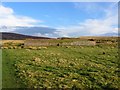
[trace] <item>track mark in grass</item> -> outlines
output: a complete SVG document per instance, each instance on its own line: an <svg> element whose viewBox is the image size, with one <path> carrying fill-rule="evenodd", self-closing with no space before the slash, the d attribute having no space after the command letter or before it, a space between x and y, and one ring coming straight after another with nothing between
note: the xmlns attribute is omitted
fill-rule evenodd
<svg viewBox="0 0 120 90"><path fill-rule="evenodd" d="M4 51L3 49L2 56L2 70L3 68L2 73L2 77L3 75L2 80L2 86L4 89L7 88L21 88L22 83L21 85L20 83L16 78L14 70L15 70L14 65L13 67L14 62L15 61L10 58L14 57L9 55L10 53L7 52L9 51Z"/></svg>

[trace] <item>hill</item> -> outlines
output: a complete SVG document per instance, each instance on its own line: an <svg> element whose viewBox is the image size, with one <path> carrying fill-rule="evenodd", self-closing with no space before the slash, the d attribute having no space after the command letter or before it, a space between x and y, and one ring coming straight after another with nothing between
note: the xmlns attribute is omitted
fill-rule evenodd
<svg viewBox="0 0 120 90"><path fill-rule="evenodd" d="M42 37L32 36L19 34L15 33L5 32L0 32L0 35L2 35L2 37L0 37L0 39L5 40L18 40L31 39L51 39L47 37Z"/></svg>

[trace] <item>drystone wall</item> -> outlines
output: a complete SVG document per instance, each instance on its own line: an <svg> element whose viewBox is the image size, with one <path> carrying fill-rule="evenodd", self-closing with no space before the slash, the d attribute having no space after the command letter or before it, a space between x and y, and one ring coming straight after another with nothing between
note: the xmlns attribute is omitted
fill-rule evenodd
<svg viewBox="0 0 120 90"><path fill-rule="evenodd" d="M94 41L78 41L64 42L59 41L55 42L57 41L53 42L50 42L50 40L43 40L45 41L41 40L36 41L38 40L26 40L24 44L26 46L82 46L80 45L88 46L92 46L96 45L96 42Z"/></svg>

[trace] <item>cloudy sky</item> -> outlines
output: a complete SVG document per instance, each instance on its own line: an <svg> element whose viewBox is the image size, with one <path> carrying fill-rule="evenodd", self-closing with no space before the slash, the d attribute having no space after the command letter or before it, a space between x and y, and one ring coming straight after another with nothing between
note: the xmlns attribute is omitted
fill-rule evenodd
<svg viewBox="0 0 120 90"><path fill-rule="evenodd" d="M65 36L71 37L88 36L95 35L99 35L107 33L117 33L118 31L118 3L112 2L66 2L20 2L5 2L1 4L0 5L0 31L3 32L15 32L24 34L41 36L54 37L67 37Z"/></svg>

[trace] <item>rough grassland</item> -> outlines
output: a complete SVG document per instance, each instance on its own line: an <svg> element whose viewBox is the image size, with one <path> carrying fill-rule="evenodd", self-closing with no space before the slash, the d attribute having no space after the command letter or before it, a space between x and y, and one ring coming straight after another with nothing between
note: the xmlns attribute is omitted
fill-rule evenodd
<svg viewBox="0 0 120 90"><path fill-rule="evenodd" d="M55 46L57 47L49 47L46 49L37 50L27 49L3 49L3 87L6 88L14 88L21 87L26 88L24 87L31 88L75 88L99 90L100 89L116 89L116 90L120 87L118 87L119 82L117 73L118 71L118 49L117 47L109 46L89 46L63 47L58 46L60 47Z"/></svg>

